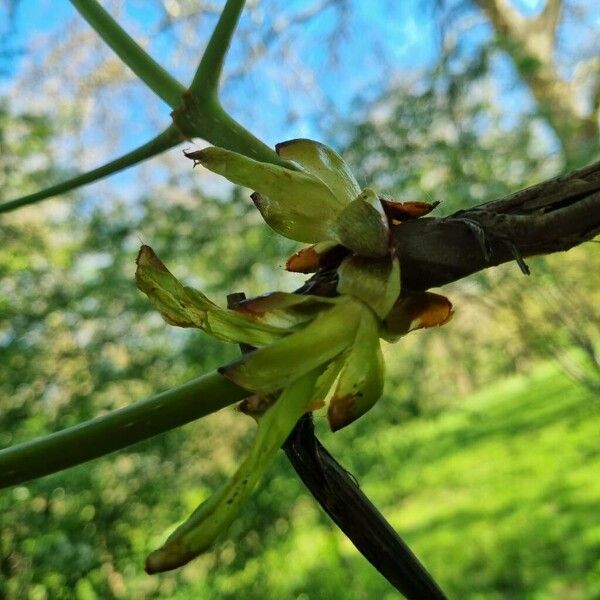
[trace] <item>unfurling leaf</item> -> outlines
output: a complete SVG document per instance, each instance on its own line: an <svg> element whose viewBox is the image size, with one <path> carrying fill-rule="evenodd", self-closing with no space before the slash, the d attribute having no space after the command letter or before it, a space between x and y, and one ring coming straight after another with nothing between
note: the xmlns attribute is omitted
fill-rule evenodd
<svg viewBox="0 0 600 600"><path fill-rule="evenodd" d="M327 416L332 431L336 431L356 420L374 406L383 393L385 368L380 346L378 321L373 313L366 309L363 314L353 344L346 352L336 388L330 401Z"/></svg>
<svg viewBox="0 0 600 600"><path fill-rule="evenodd" d="M237 312L219 307L199 291L182 285L170 272L149 246L143 245L137 257L136 281L138 288L145 293L167 322L180 327L196 327L221 340L258 346L264 346L291 333L288 329L267 324L245 316Z"/></svg>
<svg viewBox="0 0 600 600"><path fill-rule="evenodd" d="M343 205L322 181L307 173L257 161L235 152L215 147L211 147L186 155L210 170L226 178L233 183L247 187L253 190L252 198L266 222L281 235L301 242L314 243L331 239L331 226L335 217Z"/></svg>
<svg viewBox="0 0 600 600"><path fill-rule="evenodd" d="M306 139L294 139L276 145L276 152L281 158L295 162L306 171L323 182L338 200L340 204L346 204L354 200L361 190L350 169L341 156L332 149L317 141Z"/></svg>
<svg viewBox="0 0 600 600"><path fill-rule="evenodd" d="M211 547L217 538L226 531L259 482L274 456L293 428L298 419L306 412L308 404L313 400L315 385L320 372L316 369L293 381L260 419L257 433L247 456L236 472L224 486L200 505L188 519L167 540L163 546L149 555L146 561L146 572L151 573L162 572L182 566Z"/></svg>
<svg viewBox="0 0 600 600"><path fill-rule="evenodd" d="M267 393L282 389L288 385L295 379L328 362L342 352L353 342L356 330L365 307L361 303L349 298L342 298L328 310L321 311L315 319L303 328L280 340L243 356L231 363L219 369L220 373L238 385L254 392Z"/></svg>
<svg viewBox="0 0 600 600"><path fill-rule="evenodd" d="M350 256L343 261L338 269L338 282L337 289L338 293L355 297L361 300L368 306L382 319L388 314L400 294L400 270L398 258L371 259L360 256Z"/></svg>
<svg viewBox="0 0 600 600"><path fill-rule="evenodd" d="M382 257L389 253L389 246L390 234L388 221L378 197L372 190L366 189L354 200L341 211L337 218L335 229L335 238L344 246L361 255L371 257Z"/></svg>

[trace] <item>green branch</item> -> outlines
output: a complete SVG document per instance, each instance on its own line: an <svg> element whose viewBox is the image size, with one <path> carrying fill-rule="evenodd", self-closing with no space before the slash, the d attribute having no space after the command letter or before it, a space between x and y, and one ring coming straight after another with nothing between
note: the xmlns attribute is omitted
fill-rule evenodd
<svg viewBox="0 0 600 600"><path fill-rule="evenodd" d="M206 99L186 92L183 97L183 103L181 108L172 112L173 123L185 136L191 139L196 137L201 138L215 145L244 155L262 162L266 162L294 169L295 167L289 163L280 159L276 152L257 138L234 119L222 108L217 98L213 97Z"/></svg>
<svg viewBox="0 0 600 600"><path fill-rule="evenodd" d="M167 150L184 140L199 137L213 144L242 154L257 160L295 169L294 165L279 158L277 154L229 115L222 107L218 99L217 90L225 56L244 5L244 0L228 0L209 41L191 85L188 91L146 53L95 0L71 0L74 6L102 38L143 82L174 109L172 113L173 125L146 144L127 154L96 169L35 193L0 204L0 214L62 194L93 182L143 161Z"/></svg>
<svg viewBox="0 0 600 600"><path fill-rule="evenodd" d="M68 192L101 179L107 176L125 169L154 156L182 142L183 138L175 127L171 126L163 132L145 144L130 152L104 165L93 170L35 193L0 204L0 214L11 211L36 202Z"/></svg>
<svg viewBox="0 0 600 600"><path fill-rule="evenodd" d="M189 89L184 95L182 106L171 114L174 123L188 138L199 137L217 146L240 153L256 160L293 168L289 163L280 159L277 154L234 119L223 109L218 98L218 88L226 55L246 0L228 0L221 14L204 52Z"/></svg>
<svg viewBox="0 0 600 600"><path fill-rule="evenodd" d="M47 436L0 450L0 489L47 475L104 455L193 421L214 412L248 396L248 392L217 373L213 372L142 401Z"/></svg>
<svg viewBox="0 0 600 600"><path fill-rule="evenodd" d="M119 57L153 92L174 109L178 107L185 88L143 50L96 0L71 0L73 5L89 24L112 49Z"/></svg>
<svg viewBox="0 0 600 600"><path fill-rule="evenodd" d="M225 57L246 0L228 0L222 12L197 69L189 90L196 95L212 94L216 97Z"/></svg>

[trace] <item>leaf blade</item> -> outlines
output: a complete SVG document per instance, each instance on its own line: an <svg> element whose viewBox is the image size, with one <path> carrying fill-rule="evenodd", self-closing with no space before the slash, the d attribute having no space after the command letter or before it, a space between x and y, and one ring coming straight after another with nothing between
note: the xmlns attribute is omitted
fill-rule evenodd
<svg viewBox="0 0 600 600"><path fill-rule="evenodd" d="M340 155L328 146L316 141L304 138L299 138L276 144L276 152L281 158L295 162L309 173L322 181L331 191L342 207L357 197L361 190L349 167Z"/></svg>
<svg viewBox="0 0 600 600"><path fill-rule="evenodd" d="M274 456L310 403L320 371L316 370L306 374L286 388L275 403L260 417L258 430L248 455L238 469L225 485L202 503L186 521L167 540L163 546L149 555L146 561L146 572L151 573L162 572L176 568L185 564L210 548L217 538L226 531L264 475Z"/></svg>
<svg viewBox="0 0 600 600"><path fill-rule="evenodd" d="M233 183L252 189L255 193L251 197L268 225L283 236L302 242L314 243L331 238L330 228L339 209L335 198L327 187L319 180L308 174L269 163L261 162L240 154L219 147L211 147L185 155L209 170L224 177Z"/></svg>
<svg viewBox="0 0 600 600"><path fill-rule="evenodd" d="M184 286L175 278L149 246L142 245L136 261L137 266L135 275L138 288L145 293L153 304L159 311L167 323L181 327L193 327L202 329L207 333L223 341L251 344L257 346L264 346L289 334L289 330L257 321L235 311L219 307L198 290Z"/></svg>

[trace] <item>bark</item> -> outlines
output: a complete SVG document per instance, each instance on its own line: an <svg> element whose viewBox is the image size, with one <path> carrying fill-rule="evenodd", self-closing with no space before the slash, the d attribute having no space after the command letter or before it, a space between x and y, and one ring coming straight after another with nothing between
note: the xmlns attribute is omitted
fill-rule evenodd
<svg viewBox="0 0 600 600"><path fill-rule="evenodd" d="M600 232L600 161L587 167L525 189L506 197L455 213L445 218L423 218L394 227L394 241L402 266L402 278L405 289L422 290L452 282L484 269L517 259L567 250L593 238Z"/></svg>
<svg viewBox="0 0 600 600"><path fill-rule="evenodd" d="M316 437L311 414L307 414L299 421L283 446L286 455L298 475L314 497L329 516L370 563L399 591L409 600L443 600L447 597L411 550L362 491L354 477L341 466Z"/></svg>

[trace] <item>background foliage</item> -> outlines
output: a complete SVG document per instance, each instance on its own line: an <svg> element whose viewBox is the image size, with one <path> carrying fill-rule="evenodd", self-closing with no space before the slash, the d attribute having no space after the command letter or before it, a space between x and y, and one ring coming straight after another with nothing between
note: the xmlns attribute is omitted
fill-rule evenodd
<svg viewBox="0 0 600 600"><path fill-rule="evenodd" d="M386 350L389 373L385 399L356 425L333 436L323 432L324 440L402 533L452 598L600 598L600 530L597 525L600 412L598 245L587 244L564 255L531 261L532 277L526 280L511 264L447 288L458 310L453 324L438 331L421 332ZM268 0L250 4L233 51L224 90L226 102L266 140L311 133L341 149L364 181L397 198L442 200L444 213L512 191L595 156L595 148L582 141L583 122L598 120L594 92L598 83L598 25L591 2L566 2L552 35L551 68L580 102L572 114L552 115L534 84L545 55L524 57L518 27L501 35L490 8L503 2L386 2L368 18L354 2L284 3ZM235 356L235 351L195 333L167 327L133 286L134 256L141 240L153 245L180 277L222 299L232 290L251 294L297 286L301 280L280 271L293 245L278 239L263 225L242 190L232 190L196 171L175 151L131 173L92 188L2 217L0 231L0 442L3 446L62 428L195 376ZM111 456L0 494L0 596L11 599L112 598L393 598L393 592L317 509L281 458L248 509L215 551L177 572L150 578L141 571L144 555L232 469L254 425L231 409ZM0 199L7 199L42 187L130 145L164 114L79 21L35 36L24 29L18 16L37 2L4 3L7 26L2 48L7 71L0 114ZM215 11L209 4L155 1L152 22L129 23L180 74L193 62ZM404 22L412 10L421 15L415 34L430 38L427 60L413 68L393 66L403 47L380 41L383 23ZM543 3L514 3L514 9L528 18L540 13ZM140 5L132 2L114 8L126 22ZM351 51L359 23L361 53ZM343 75L349 91L334 90ZM13 62L28 45L28 58ZM371 74L368 64L386 67Z"/></svg>

